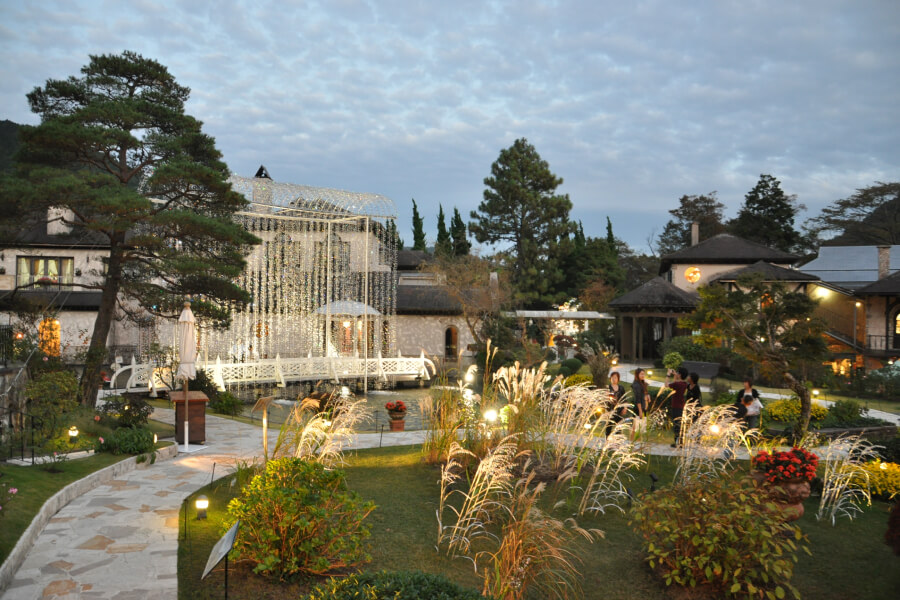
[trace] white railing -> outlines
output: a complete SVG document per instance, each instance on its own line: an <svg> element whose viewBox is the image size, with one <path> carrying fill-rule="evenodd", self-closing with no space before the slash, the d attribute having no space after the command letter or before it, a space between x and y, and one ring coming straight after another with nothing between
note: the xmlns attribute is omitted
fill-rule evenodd
<svg viewBox="0 0 900 600"><path fill-rule="evenodd" d="M366 378L383 381L418 378L429 380L436 371L435 364L423 354L418 357L378 357L366 359L353 357L319 357L263 359L246 362L223 362L218 358L213 362L199 366L222 391L230 384L252 383L275 383L277 387L284 387L287 382L329 380L337 382L344 380ZM147 363L138 363L132 358L132 364L118 367L111 379L110 387L114 389L125 389L129 391L155 391L168 390L173 380L171 367Z"/></svg>

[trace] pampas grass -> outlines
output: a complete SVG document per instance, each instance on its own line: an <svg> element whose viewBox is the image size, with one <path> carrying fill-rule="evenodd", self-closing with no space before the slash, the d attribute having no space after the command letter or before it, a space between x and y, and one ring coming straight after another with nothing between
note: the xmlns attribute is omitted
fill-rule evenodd
<svg viewBox="0 0 900 600"><path fill-rule="evenodd" d="M839 437L826 446L824 458L825 470L822 495L816 516L817 520L830 517L833 526L839 516L843 516L852 520L857 514L862 512L861 504L871 505L871 496L868 483L869 476L864 467L865 463L878 457L877 446L857 435Z"/></svg>
<svg viewBox="0 0 900 600"><path fill-rule="evenodd" d="M343 450L351 442L352 436L359 424L370 417L370 412L366 406L366 402L351 395L344 397L333 394L326 404L327 410L319 413L319 401L308 399L296 404L281 427L273 452L273 457L290 456L311 460L332 467L344 464Z"/></svg>
<svg viewBox="0 0 900 600"><path fill-rule="evenodd" d="M757 429L744 431L741 420L736 418L733 408L728 405L709 407L702 407L694 402L688 402L684 408L677 456L678 462L674 480L678 484L685 484L700 478L721 476L727 471L733 470L732 461L735 457L735 448L743 446L749 451L759 437Z"/></svg>

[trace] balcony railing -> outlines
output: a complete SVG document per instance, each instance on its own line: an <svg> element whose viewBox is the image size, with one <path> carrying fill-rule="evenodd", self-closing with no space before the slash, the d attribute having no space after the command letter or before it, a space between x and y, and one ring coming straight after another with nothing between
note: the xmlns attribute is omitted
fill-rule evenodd
<svg viewBox="0 0 900 600"><path fill-rule="evenodd" d="M900 355L900 335L884 336L886 335L868 335L867 340L866 349L873 351L896 352Z"/></svg>

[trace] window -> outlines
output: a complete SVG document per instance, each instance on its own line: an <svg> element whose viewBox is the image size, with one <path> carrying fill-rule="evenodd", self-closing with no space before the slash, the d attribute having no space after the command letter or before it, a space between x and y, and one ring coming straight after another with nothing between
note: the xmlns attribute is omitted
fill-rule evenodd
<svg viewBox="0 0 900 600"><path fill-rule="evenodd" d="M39 347L47 356L59 356L61 348L60 339L60 321L55 318L46 318L39 325Z"/></svg>
<svg viewBox="0 0 900 600"><path fill-rule="evenodd" d="M61 285L71 285L74 281L74 258L48 257L17 257L17 286L34 289L49 288L57 288Z"/></svg>

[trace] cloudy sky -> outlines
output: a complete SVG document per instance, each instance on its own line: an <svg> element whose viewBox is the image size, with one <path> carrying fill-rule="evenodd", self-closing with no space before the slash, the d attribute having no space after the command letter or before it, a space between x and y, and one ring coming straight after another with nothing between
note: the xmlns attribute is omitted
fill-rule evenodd
<svg viewBox="0 0 900 600"><path fill-rule="evenodd" d="M732 217L762 172L772 174L814 214L824 205L876 181L900 181L900 3L896 0L755 0L694 2L650 1L507 2L459 0L440 2L334 0L318 2L245 0L191 1L1 1L0 6L0 118L35 124L24 94L49 79L76 75L90 55L133 50L162 62L192 94L188 109L216 139L232 172L250 177L264 163L275 180L384 194L396 202L402 238L411 243L411 197L417 200L432 242L438 205L468 214L481 200L490 165L517 138L526 137L559 176L588 235L603 235L608 215L617 235L642 251L650 234L659 232L681 195L716 191Z"/></svg>

